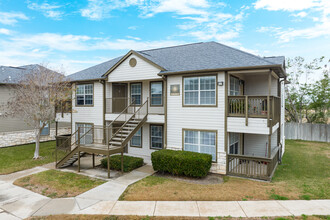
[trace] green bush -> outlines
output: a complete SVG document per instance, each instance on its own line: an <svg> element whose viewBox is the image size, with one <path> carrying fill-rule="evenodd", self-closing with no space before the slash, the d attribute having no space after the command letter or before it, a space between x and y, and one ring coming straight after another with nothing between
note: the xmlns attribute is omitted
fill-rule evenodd
<svg viewBox="0 0 330 220"><path fill-rule="evenodd" d="M212 156L208 154L204 154L200 153L186 151L164 150L160 150L152 153L151 157L153 168L156 171L165 172L170 173L176 175L183 175L193 177L203 177L207 175L211 167L212 163Z"/></svg>
<svg viewBox="0 0 330 220"><path fill-rule="evenodd" d="M124 172L128 172L133 170L139 167L143 166L144 162L143 158L128 156L125 155L124 158ZM115 155L110 157L110 169L117 170L121 171L121 155ZM101 160L101 166L107 168L107 158L105 158Z"/></svg>

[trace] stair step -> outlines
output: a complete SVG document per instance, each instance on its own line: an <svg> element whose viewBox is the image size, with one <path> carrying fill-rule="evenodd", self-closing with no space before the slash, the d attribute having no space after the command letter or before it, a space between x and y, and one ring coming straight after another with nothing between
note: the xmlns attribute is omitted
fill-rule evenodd
<svg viewBox="0 0 330 220"><path fill-rule="evenodd" d="M123 143L120 142L112 141L108 142L111 144L109 145L121 145Z"/></svg>
<svg viewBox="0 0 330 220"><path fill-rule="evenodd" d="M114 140L122 141L126 139L125 138L115 137L111 139L111 141Z"/></svg>

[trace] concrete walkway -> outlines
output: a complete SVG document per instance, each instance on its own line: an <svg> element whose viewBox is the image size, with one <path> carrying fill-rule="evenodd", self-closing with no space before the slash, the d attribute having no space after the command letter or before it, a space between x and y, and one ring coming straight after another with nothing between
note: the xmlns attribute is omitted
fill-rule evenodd
<svg viewBox="0 0 330 220"><path fill-rule="evenodd" d="M123 193L127 186L154 173L150 164L142 167L124 175L119 175L115 172L112 172L112 178L107 182L76 197L59 199L52 199L11 184L17 179L31 174L40 172L49 169L46 167L39 167L7 175L0 176L0 220L23 219L32 216L40 216L62 214L94 214L117 215L170 216L222 216L245 217L281 216L319 215L330 215L330 200L313 200L309 201L303 200L271 201L117 201L120 195ZM84 175L92 175L87 170ZM65 171L71 172L69 169Z"/></svg>

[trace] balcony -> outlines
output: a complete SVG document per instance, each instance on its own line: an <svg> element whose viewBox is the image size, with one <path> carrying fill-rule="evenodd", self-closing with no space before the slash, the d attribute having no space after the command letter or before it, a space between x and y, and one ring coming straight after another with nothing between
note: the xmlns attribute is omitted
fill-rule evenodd
<svg viewBox="0 0 330 220"><path fill-rule="evenodd" d="M228 154L228 175L244 177L252 178L270 181L274 173L281 156L281 146L274 149L270 158L245 155Z"/></svg>
<svg viewBox="0 0 330 220"><path fill-rule="evenodd" d="M280 120L281 106L281 98L274 96L253 96L246 95L242 96L228 96L228 104L227 108L228 118L228 130L231 132L241 132L252 133L269 134L269 127L273 127L273 130L277 128L277 124Z"/></svg>

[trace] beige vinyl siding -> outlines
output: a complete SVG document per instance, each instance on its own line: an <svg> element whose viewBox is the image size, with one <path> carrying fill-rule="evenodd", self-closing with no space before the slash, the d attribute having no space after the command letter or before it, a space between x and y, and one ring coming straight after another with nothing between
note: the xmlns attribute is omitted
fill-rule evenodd
<svg viewBox="0 0 330 220"><path fill-rule="evenodd" d="M182 129L212 130L217 130L217 159L218 164L221 164L221 170L226 168L225 167L224 132L225 108L225 86L220 86L216 85L218 92L218 107L183 107L182 104L182 85L182 76L169 76L167 83L167 131L167 148L181 150L182 148ZM170 96L170 86L180 84L180 96ZM224 81L225 77L225 73L218 73L218 82ZM220 172L225 172L224 170Z"/></svg>
<svg viewBox="0 0 330 220"><path fill-rule="evenodd" d="M145 61L139 57L133 54L132 54L108 75L108 82L132 81L141 81L151 79L161 79L161 77L157 75L160 71L158 68ZM137 61L137 63L135 67L131 67L129 64L129 60L134 57Z"/></svg>
<svg viewBox="0 0 330 220"><path fill-rule="evenodd" d="M75 125L76 127L76 123L92 123L97 126L103 126L103 86L104 85L99 82L92 82L90 83L94 85L93 88L93 106L91 107L87 107L81 106L77 107L76 104L75 90L74 89L73 97L72 110L73 108L72 121L72 129L73 133L76 130ZM75 89L75 84L73 84L73 85Z"/></svg>

